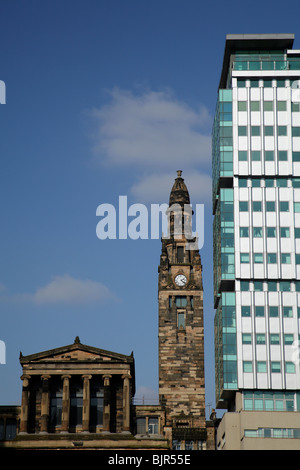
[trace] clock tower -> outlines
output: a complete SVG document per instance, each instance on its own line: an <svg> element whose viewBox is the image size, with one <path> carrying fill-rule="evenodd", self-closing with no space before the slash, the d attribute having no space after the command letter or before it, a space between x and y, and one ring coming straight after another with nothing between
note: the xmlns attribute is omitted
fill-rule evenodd
<svg viewBox="0 0 300 470"><path fill-rule="evenodd" d="M169 207L167 211L169 231L168 235L162 238L162 250L160 258L158 290L159 310L159 390L160 402L165 405L166 415L166 423L165 432L172 436L173 448L186 448L191 445L193 449L204 448L206 439L205 398L204 365L203 291L201 259L195 238L192 238L192 212L189 193L179 170L170 194Z"/></svg>

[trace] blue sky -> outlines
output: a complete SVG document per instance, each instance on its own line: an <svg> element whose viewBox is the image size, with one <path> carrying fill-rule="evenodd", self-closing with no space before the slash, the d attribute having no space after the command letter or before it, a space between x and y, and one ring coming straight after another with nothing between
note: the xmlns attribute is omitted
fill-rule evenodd
<svg viewBox="0 0 300 470"><path fill-rule="evenodd" d="M96 235L98 204L109 203L118 207L119 195L127 195L129 205L137 202L146 204L167 202L177 169L182 170L193 204L205 204L205 242L201 252L204 276L206 399L209 410L215 404L213 328L211 180L211 130L226 33L295 33L295 48L300 48L299 1L292 1L282 12L282 3L252 1L248 8L241 2L202 2L194 0L86 0L9 1L0 2L0 79L6 83L6 104L0 106L0 208L1 212L0 251L0 338L6 344L6 364L0 364L0 404L20 404L21 398L19 351L26 355L72 343L78 334L82 343L126 354L134 352L136 364L136 382L140 395L158 391L157 303L158 268L160 253L160 240L99 240Z"/></svg>

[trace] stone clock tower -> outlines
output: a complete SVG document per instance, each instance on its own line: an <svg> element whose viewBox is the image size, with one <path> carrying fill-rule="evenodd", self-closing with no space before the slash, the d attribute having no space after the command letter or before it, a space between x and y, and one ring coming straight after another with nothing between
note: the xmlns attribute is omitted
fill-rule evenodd
<svg viewBox="0 0 300 470"><path fill-rule="evenodd" d="M206 439L205 398L204 365L203 293L202 276L202 267L199 252L194 243L191 250L188 243L196 240L192 238L192 214L189 193L179 170L170 194L168 214L169 218L169 235L162 238L162 250L160 258L158 295L159 301L159 390L160 402L165 405L166 413L166 423L165 432L171 434L174 448L187 448L187 443L195 449L204 448Z"/></svg>

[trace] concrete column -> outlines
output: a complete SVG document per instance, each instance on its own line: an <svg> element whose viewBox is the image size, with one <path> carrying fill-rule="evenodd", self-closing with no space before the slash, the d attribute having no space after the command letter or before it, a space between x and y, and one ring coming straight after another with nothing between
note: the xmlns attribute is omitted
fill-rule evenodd
<svg viewBox="0 0 300 470"><path fill-rule="evenodd" d="M29 386L29 382L30 376L26 376L24 374L21 378L22 381L23 379L22 396L21 410L20 421L20 434L26 434L28 431L28 423L29 401L30 397Z"/></svg>
<svg viewBox="0 0 300 470"><path fill-rule="evenodd" d="M40 378L42 378L42 390L41 411L40 432L41 433L47 433L48 431L49 415L49 382L50 376L48 375L44 375Z"/></svg>
<svg viewBox="0 0 300 470"><path fill-rule="evenodd" d="M130 432L130 382L131 376L128 374L122 376L123 382L123 431L128 432Z"/></svg>
<svg viewBox="0 0 300 470"><path fill-rule="evenodd" d="M72 377L69 375L64 375L62 376L63 382L63 387L62 408L62 417L61 432L69 432L69 426L70 404L70 396L69 383L69 379Z"/></svg>
<svg viewBox="0 0 300 470"><path fill-rule="evenodd" d="M110 403L111 399L110 384L111 375L103 375L104 383L104 400L103 421L103 431L110 432Z"/></svg>
<svg viewBox="0 0 300 470"><path fill-rule="evenodd" d="M82 376L83 380L83 406L82 427L82 431L85 432L89 432L90 409L90 379L93 377L90 375L84 375Z"/></svg>

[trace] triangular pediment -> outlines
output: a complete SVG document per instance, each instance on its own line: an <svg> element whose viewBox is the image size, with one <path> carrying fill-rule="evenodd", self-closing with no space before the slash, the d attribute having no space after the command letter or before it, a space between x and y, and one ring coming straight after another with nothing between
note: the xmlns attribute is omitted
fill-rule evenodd
<svg viewBox="0 0 300 470"><path fill-rule="evenodd" d="M87 361L98 362L130 363L133 362L133 353L129 356L85 345L80 342L77 336L73 344L49 350L27 356L20 355L20 360L21 364L29 363L33 362L37 363L42 362L70 362L74 361L83 362Z"/></svg>

